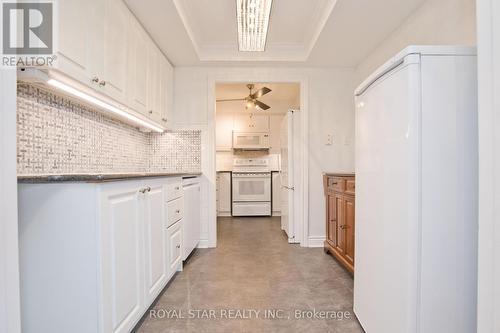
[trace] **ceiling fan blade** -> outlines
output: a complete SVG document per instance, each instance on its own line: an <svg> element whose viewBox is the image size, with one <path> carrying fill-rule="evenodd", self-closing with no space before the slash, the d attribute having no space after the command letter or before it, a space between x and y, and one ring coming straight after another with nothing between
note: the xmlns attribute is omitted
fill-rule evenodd
<svg viewBox="0 0 500 333"><path fill-rule="evenodd" d="M253 99L256 99L261 97L272 91L272 90L266 87L264 87L260 89L253 94L252 94L249 96Z"/></svg>
<svg viewBox="0 0 500 333"><path fill-rule="evenodd" d="M239 99L224 99L216 100L216 102L222 102L237 101L243 101L247 99L245 98L241 98Z"/></svg>
<svg viewBox="0 0 500 333"><path fill-rule="evenodd" d="M257 100L254 101L254 102L256 106L257 106L263 110L267 110L271 108L271 107Z"/></svg>

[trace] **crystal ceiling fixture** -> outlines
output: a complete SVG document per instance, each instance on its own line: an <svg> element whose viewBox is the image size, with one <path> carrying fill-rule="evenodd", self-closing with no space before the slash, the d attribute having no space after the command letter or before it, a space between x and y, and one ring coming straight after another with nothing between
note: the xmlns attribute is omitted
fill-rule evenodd
<svg viewBox="0 0 500 333"><path fill-rule="evenodd" d="M248 52L261 52L265 51L266 42L272 4L272 0L236 0L237 8L238 39L239 45L239 51Z"/></svg>

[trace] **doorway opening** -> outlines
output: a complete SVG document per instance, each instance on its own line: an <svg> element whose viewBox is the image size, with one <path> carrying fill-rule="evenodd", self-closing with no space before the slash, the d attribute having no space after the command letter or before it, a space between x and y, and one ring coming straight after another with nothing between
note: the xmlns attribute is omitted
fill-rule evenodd
<svg viewBox="0 0 500 333"><path fill-rule="evenodd" d="M289 243L301 243L303 237L302 210L303 201L302 180L302 150L301 138L302 130L300 121L301 103L301 83L230 82L232 83L215 83L215 133L216 193L217 221L224 223L261 223L266 221L271 225L282 230L282 236Z"/></svg>

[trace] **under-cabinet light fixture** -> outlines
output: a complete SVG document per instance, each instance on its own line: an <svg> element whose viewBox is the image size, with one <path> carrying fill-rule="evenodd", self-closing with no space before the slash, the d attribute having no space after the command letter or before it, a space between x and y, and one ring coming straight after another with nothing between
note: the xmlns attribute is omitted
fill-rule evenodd
<svg viewBox="0 0 500 333"><path fill-rule="evenodd" d="M272 4L272 0L236 0L237 10L238 39L239 43L239 51L243 51L260 52L265 51L266 42L269 24Z"/></svg>
<svg viewBox="0 0 500 333"><path fill-rule="evenodd" d="M54 79L50 79L46 82L52 86L62 90L69 94L86 101L97 106L113 113L122 117L126 118L140 126L145 127L153 131L161 133L165 131L161 128L145 121L114 106L98 99L81 91Z"/></svg>

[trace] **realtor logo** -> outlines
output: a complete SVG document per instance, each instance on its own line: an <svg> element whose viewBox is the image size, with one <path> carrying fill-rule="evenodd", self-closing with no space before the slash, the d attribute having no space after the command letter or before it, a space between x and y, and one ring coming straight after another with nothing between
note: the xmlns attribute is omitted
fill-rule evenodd
<svg viewBox="0 0 500 333"><path fill-rule="evenodd" d="M3 4L3 13L2 17L3 25L3 53L7 55L48 55L53 53L53 4L46 2L35 2L31 3L25 2L18 2L14 3L8 2Z"/></svg>

